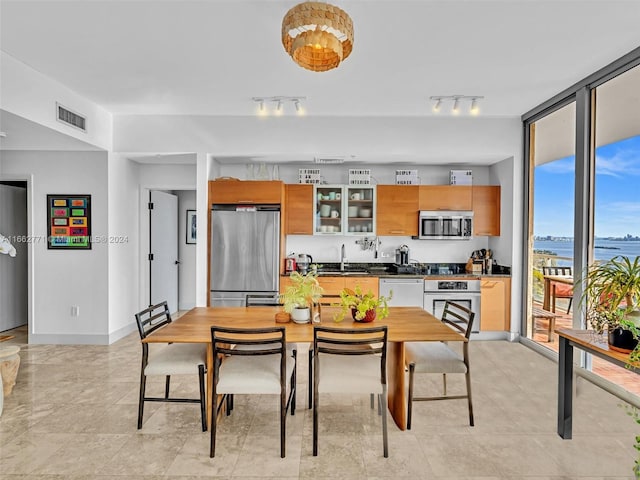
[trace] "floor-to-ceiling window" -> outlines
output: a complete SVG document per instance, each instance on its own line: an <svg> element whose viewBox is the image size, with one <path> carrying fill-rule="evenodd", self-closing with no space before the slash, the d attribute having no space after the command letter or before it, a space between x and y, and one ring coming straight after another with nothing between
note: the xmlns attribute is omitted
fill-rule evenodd
<svg viewBox="0 0 640 480"><path fill-rule="evenodd" d="M592 203L593 225L589 256L591 262L607 260L615 256L623 256L633 259L640 254L640 67L634 67L595 88L593 134L595 149ZM591 367L593 371L635 393L640 394L640 384L636 374L593 356Z"/></svg>
<svg viewBox="0 0 640 480"><path fill-rule="evenodd" d="M571 326L571 320L570 285L550 281L550 277L561 275L569 277L573 274L574 197L575 175L575 101L554 110L530 125L530 164L529 269L528 275L530 282L526 336L549 348L557 347L557 339L552 330L555 322L556 326Z"/></svg>
<svg viewBox="0 0 640 480"><path fill-rule="evenodd" d="M526 142L527 174L525 188L528 198L525 222L523 310L522 335L535 342L534 349L543 346L557 351L557 338L548 334L548 320L545 313L552 313L557 327L584 328L584 316L579 302L583 273L591 263L608 259L616 255L635 258L640 252L640 131L640 48L580 82L523 116ZM635 374L598 359L583 355L580 361L584 367L631 392L640 394L640 385ZM572 266L571 278L565 280L576 294L556 299L555 306L545 293L545 274L543 266Z"/></svg>

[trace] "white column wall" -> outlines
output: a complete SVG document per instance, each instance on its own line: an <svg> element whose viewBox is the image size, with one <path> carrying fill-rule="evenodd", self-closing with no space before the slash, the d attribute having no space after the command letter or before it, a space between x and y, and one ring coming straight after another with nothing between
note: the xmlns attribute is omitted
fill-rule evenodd
<svg viewBox="0 0 640 480"><path fill-rule="evenodd" d="M108 233L108 321L109 343L116 341L136 329L134 313L138 311L139 285L139 271L136 267L139 263L139 210L138 206L139 196L139 165L122 155L110 153L108 163Z"/></svg>

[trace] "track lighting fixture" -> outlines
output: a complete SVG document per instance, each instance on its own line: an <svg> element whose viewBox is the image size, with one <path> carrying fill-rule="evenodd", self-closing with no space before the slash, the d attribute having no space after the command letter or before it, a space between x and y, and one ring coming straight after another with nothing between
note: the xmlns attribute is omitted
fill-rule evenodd
<svg viewBox="0 0 640 480"><path fill-rule="evenodd" d="M451 101L452 103L451 113L454 115L460 114L461 102L470 101L469 113L476 116L479 112L479 101L485 97L474 95L475 96L459 95L450 95L448 96L431 96L430 99L434 101L433 110L434 113L439 113L443 102Z"/></svg>
<svg viewBox="0 0 640 480"><path fill-rule="evenodd" d="M272 113L278 116L283 115L285 111L286 104L293 103L295 110L298 115L304 115L304 110L301 101L307 98L303 96L290 97L286 96L275 96L271 97L252 97L252 100L258 104L258 115L264 116L269 115L269 110L266 105L269 103L275 104L275 107L271 109Z"/></svg>

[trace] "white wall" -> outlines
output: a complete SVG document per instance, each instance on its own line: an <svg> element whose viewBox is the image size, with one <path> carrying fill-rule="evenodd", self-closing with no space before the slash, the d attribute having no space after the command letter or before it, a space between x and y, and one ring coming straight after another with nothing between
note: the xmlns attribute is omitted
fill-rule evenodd
<svg viewBox="0 0 640 480"><path fill-rule="evenodd" d="M174 191L178 198L178 206L179 212L178 227L179 237L178 235L179 257L180 262L179 269L179 293L178 306L179 310L187 310L196 306L196 244L186 244L186 237L187 233L186 216L186 210L196 210L196 194L195 190L187 191ZM207 235L207 224L205 220L197 219L198 228L197 237L206 243Z"/></svg>
<svg viewBox="0 0 640 480"><path fill-rule="evenodd" d="M16 250L16 257L11 257L5 254L0 254L0 332L20 326L28 323L28 274L27 223L27 193L26 188L6 185L0 185L0 233L9 239Z"/></svg>
<svg viewBox="0 0 640 480"><path fill-rule="evenodd" d="M489 247L494 253L494 257L500 265L513 266L513 242L514 210L513 194L514 190L513 183L514 158L510 158L492 165L489 169L489 185L501 185L501 200L500 229L501 235L497 237L490 237L489 242Z"/></svg>
<svg viewBox="0 0 640 480"><path fill-rule="evenodd" d="M47 194L90 194L92 206L92 236L108 236L107 155L101 152L14 152L4 151L2 155L2 175L32 175L33 204L30 213L34 227L32 233L34 242L32 268L35 273L33 292L34 311L29 336L29 343L77 343L108 344L108 243L94 242L91 250L48 250L46 245L47 227ZM79 307L79 316L71 317L71 309L74 305Z"/></svg>
<svg viewBox="0 0 640 480"><path fill-rule="evenodd" d="M109 188L108 201L108 266L109 344L136 329L133 314L139 310L139 271L136 267L139 263L139 210L138 206L139 196L139 166L122 155L110 153L108 163L108 184Z"/></svg>
<svg viewBox="0 0 640 480"><path fill-rule="evenodd" d="M0 51L0 85L2 85L2 95L0 95L0 109L7 111L65 134L104 149L111 149L112 143L112 115L101 107L87 100L68 88L15 59L4 52ZM57 119L56 102L73 111L86 117L86 133L58 121Z"/></svg>

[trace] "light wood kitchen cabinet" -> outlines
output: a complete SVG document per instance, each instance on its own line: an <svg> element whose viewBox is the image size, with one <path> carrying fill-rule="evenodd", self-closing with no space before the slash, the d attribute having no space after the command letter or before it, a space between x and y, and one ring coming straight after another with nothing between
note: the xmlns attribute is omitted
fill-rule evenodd
<svg viewBox="0 0 640 480"><path fill-rule="evenodd" d="M345 277L345 287L350 289L355 290L356 285L359 285L363 293L365 294L371 291L376 298L379 294L379 281L378 277L361 277Z"/></svg>
<svg viewBox="0 0 640 480"><path fill-rule="evenodd" d="M473 230L474 236L500 236L500 227L501 193L500 186L472 186L474 221Z"/></svg>
<svg viewBox="0 0 640 480"><path fill-rule="evenodd" d="M496 278L481 278L481 298L480 331L508 331L510 327L510 278L502 277Z"/></svg>
<svg viewBox="0 0 640 480"><path fill-rule="evenodd" d="M364 294L370 291L377 297L379 293L379 282L378 277L358 276L318 276L318 282L324 290L323 295L327 295L336 296L340 294L344 288L355 289L356 285L359 285ZM280 293L284 292L287 286L291 285L291 281L289 277L280 277Z"/></svg>
<svg viewBox="0 0 640 480"><path fill-rule="evenodd" d="M230 180L217 180L209 182L209 204L281 204L284 192L284 186L283 182L278 180L270 181L252 181Z"/></svg>
<svg viewBox="0 0 640 480"><path fill-rule="evenodd" d="M472 186L448 185L419 185L419 210L472 210Z"/></svg>
<svg viewBox="0 0 640 480"><path fill-rule="evenodd" d="M394 235L407 236L414 236L418 235L419 185L377 185L376 235L392 236Z"/></svg>
<svg viewBox="0 0 640 480"><path fill-rule="evenodd" d="M286 217L285 234L296 235L313 235L313 185L309 184L287 184L285 187L285 213Z"/></svg>

